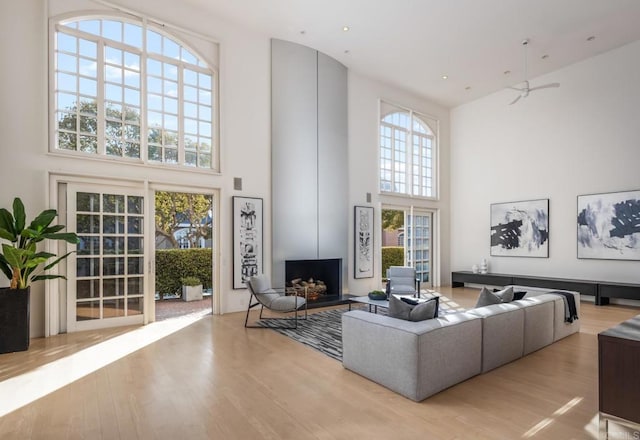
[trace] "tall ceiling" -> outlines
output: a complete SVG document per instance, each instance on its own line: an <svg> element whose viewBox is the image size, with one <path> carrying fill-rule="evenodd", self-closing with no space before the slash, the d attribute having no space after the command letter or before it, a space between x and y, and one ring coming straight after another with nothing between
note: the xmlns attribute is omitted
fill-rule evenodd
<svg viewBox="0 0 640 440"><path fill-rule="evenodd" d="M454 107L525 80L523 39L527 38L528 78L533 78L609 50L640 39L640 0L464 0L189 0L185 0L201 9L226 20L276 38L292 41L314 48L340 61L350 69L383 82L400 87L447 107Z"/></svg>

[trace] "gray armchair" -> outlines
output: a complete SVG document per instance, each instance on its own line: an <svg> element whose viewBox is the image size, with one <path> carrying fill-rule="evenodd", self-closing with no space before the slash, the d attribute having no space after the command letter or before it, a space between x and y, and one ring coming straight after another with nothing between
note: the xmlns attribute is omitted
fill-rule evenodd
<svg viewBox="0 0 640 440"><path fill-rule="evenodd" d="M285 295L284 289L274 289L268 276L263 274L256 276L252 276L246 284L251 294L245 319L245 328L297 328L298 316L298 311L304 307L304 319L307 319L307 306L306 289L304 298L296 295L289 296ZM260 311L259 320L278 319L285 321L293 321L293 325L273 325L263 326L256 324L248 325L249 311L256 306L260 306ZM294 318L263 318L262 315L264 308L274 312L285 314L293 312ZM252 303L255 297L256 302Z"/></svg>
<svg viewBox="0 0 640 440"><path fill-rule="evenodd" d="M416 277L416 273L415 268L406 266L390 266L387 272L387 294L398 294L405 295L409 294L417 296L420 290L420 281Z"/></svg>

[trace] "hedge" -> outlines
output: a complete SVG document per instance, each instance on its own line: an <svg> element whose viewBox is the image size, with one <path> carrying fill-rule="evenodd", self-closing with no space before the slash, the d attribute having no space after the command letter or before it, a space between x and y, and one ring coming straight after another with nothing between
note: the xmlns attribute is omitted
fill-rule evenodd
<svg viewBox="0 0 640 440"><path fill-rule="evenodd" d="M159 292L162 297L167 294L175 294L181 292L181 279L190 276L196 277L201 280L204 289L208 289L212 287L212 250L206 248L198 249L174 249L156 250L156 292Z"/></svg>
<svg viewBox="0 0 640 440"><path fill-rule="evenodd" d="M381 247L382 261L382 278L386 280L387 269L391 266L404 266L404 247L394 246Z"/></svg>

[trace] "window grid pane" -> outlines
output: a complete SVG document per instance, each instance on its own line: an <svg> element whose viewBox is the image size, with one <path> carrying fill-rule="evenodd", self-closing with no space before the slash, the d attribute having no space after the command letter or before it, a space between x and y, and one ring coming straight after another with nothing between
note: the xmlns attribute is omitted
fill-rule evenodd
<svg viewBox="0 0 640 440"><path fill-rule="evenodd" d="M433 197L433 183L434 169L433 152L435 136L429 127L411 112L403 111L396 111L383 117L380 124L380 190L427 197ZM410 140L411 144L407 145Z"/></svg>
<svg viewBox="0 0 640 440"><path fill-rule="evenodd" d="M143 246L144 200L142 196L126 196L121 194L91 193L77 192L76 197L76 229L82 233L78 249L78 254L76 278L78 306L86 308L92 300L102 300L104 318L141 313L140 305L131 314L124 306L124 300L141 297L144 292L143 270L144 266ZM100 301L96 305L100 311ZM121 305L114 309L116 303ZM98 312L95 318L100 317Z"/></svg>
<svg viewBox="0 0 640 440"><path fill-rule="evenodd" d="M104 67L105 91L105 140L106 154L110 156L124 157L140 159L140 124L141 92L139 80L140 60L140 54L127 51L105 45Z"/></svg>
<svg viewBox="0 0 640 440"><path fill-rule="evenodd" d="M78 151L95 154L211 169L217 166L214 75L211 69L191 51L171 38L142 25L116 18L112 19L85 19L59 23L55 32L54 65L53 69L55 109L55 148L60 151ZM147 96L142 96L143 84L146 84ZM146 32L146 49L141 43ZM142 126L146 126L147 132L141 133ZM146 149L146 157L141 156ZM144 104L147 109L143 114Z"/></svg>
<svg viewBox="0 0 640 440"><path fill-rule="evenodd" d="M200 73L192 69L184 69L184 112L185 116L184 123L184 132L185 164L189 166L206 167L211 167L212 139L212 128L211 124L212 114L211 96L212 78L211 74Z"/></svg>
<svg viewBox="0 0 640 440"><path fill-rule="evenodd" d="M96 69L97 59L95 42L59 31L57 35L55 54L55 71L56 87L55 91L56 121L56 147L61 150L80 151L91 153L97 152L97 130L96 107L97 94Z"/></svg>

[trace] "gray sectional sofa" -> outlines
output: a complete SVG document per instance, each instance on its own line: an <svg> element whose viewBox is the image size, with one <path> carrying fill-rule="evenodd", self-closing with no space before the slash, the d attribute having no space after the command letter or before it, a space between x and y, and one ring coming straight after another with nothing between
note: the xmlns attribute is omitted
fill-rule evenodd
<svg viewBox="0 0 640 440"><path fill-rule="evenodd" d="M524 356L580 330L580 321L565 323L565 301L562 296L548 293L556 290L513 285L515 291L528 291L523 299L503 304L497 304L445 315L435 319L417 322L407 321L358 310L344 313L342 318L343 366L408 398L419 401L476 375L493 369ZM578 292L571 292L574 297L578 314L580 317L580 300Z"/></svg>

